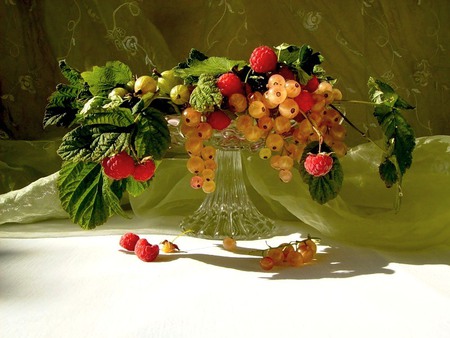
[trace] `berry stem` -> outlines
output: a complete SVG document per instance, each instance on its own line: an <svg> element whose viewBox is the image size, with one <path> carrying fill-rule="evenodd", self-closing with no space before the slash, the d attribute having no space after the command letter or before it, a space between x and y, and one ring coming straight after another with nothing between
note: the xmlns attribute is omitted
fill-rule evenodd
<svg viewBox="0 0 450 338"><path fill-rule="evenodd" d="M380 105L380 104L368 101L356 100L339 100L339 102L348 103L360 104L364 104L373 106L377 106Z"/></svg>
<svg viewBox="0 0 450 338"><path fill-rule="evenodd" d="M301 113L310 124L314 131L315 131L319 138L319 147L318 151L320 154L321 150L321 146L323 142L323 136L321 132L317 128L311 120L308 115L301 111L300 111ZM338 111L341 116L343 116L343 114L342 113Z"/></svg>
<svg viewBox="0 0 450 338"><path fill-rule="evenodd" d="M379 148L384 151L380 146L369 137L368 137L366 133L362 131L345 116L335 105L331 104L330 103L330 107L331 107L338 112L345 122L347 123L359 133L362 137L366 139L370 142L374 144ZM361 101L359 102L363 103L363 102L367 103L369 102Z"/></svg>

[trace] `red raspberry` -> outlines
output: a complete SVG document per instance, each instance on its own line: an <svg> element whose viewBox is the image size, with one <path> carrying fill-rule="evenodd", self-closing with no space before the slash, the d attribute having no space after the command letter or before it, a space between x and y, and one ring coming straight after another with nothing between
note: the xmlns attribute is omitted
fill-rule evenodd
<svg viewBox="0 0 450 338"><path fill-rule="evenodd" d="M236 74L229 72L230 73L225 73L220 76L217 80L217 85L222 95L228 97L235 93L243 93L243 87L242 83L240 79Z"/></svg>
<svg viewBox="0 0 450 338"><path fill-rule="evenodd" d="M333 159L329 153L320 152L322 153L315 154L309 153L305 160L304 165L305 168L308 173L316 177L324 176L332 169L333 163Z"/></svg>
<svg viewBox="0 0 450 338"><path fill-rule="evenodd" d="M121 245L120 246L129 251L134 251L137 242L140 238L139 236L133 233L129 232L130 233L125 233L121 238L119 244Z"/></svg>
<svg viewBox="0 0 450 338"><path fill-rule="evenodd" d="M137 241L135 248L135 253L138 258L145 262L150 262L155 260L159 254L159 245L153 245L148 242L147 239L142 238Z"/></svg>
<svg viewBox="0 0 450 338"><path fill-rule="evenodd" d="M308 92L312 93L316 91L319 85L319 81L316 76L313 76L303 88L303 89L308 91Z"/></svg>
<svg viewBox="0 0 450 338"><path fill-rule="evenodd" d="M113 179L119 180L127 177L133 174L135 165L133 158L124 151L120 153L108 158L106 158L102 161L102 165L104 169L106 175Z"/></svg>
<svg viewBox="0 0 450 338"><path fill-rule="evenodd" d="M255 48L252 53L249 60L250 66L255 72L260 73L264 73L272 71L276 69L278 59L276 53L270 47L266 46L260 46Z"/></svg>
<svg viewBox="0 0 450 338"><path fill-rule="evenodd" d="M230 122L231 124L231 119L225 112L221 111L214 111L207 117L207 121L211 126L214 129L218 130L222 130L229 126Z"/></svg>
<svg viewBox="0 0 450 338"><path fill-rule="evenodd" d="M154 175L156 168L155 162L152 159L145 161L136 165L134 169L134 171L132 175L135 180L137 181L144 182L152 178Z"/></svg>
<svg viewBox="0 0 450 338"><path fill-rule="evenodd" d="M308 112L313 106L315 103L314 98L313 98L311 93L305 90L302 90L299 95L294 98L294 100L298 105L300 110L304 113Z"/></svg>

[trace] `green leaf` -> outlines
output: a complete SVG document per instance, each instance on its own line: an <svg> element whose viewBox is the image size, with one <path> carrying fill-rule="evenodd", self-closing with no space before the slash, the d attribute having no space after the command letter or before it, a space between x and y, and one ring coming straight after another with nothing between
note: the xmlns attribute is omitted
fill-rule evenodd
<svg viewBox="0 0 450 338"><path fill-rule="evenodd" d="M234 68L240 69L246 65L245 61L234 60L230 60L224 57L210 57L201 61L199 60L192 60L189 64L188 68L174 68L175 75L179 77L184 79L190 77L199 77L203 74L214 75L219 75L230 71Z"/></svg>
<svg viewBox="0 0 450 338"><path fill-rule="evenodd" d="M89 91L89 87L85 83L79 71L71 67L63 60L59 62L59 67L61 72L70 84L58 84L55 92L52 93L48 100L48 103L45 109L43 124L44 128L53 125L60 127L69 127L75 119L77 113L83 106L83 105L92 95Z"/></svg>
<svg viewBox="0 0 450 338"><path fill-rule="evenodd" d="M296 69L298 77L300 82L304 84L308 81L312 74L317 74L314 72L320 72L320 76L324 74L323 69L316 67L321 64L324 60L323 56L318 52L314 52L312 48L308 45L303 45L299 47L298 46L286 44L285 43L274 48L278 51L278 58L279 62L283 62L292 68Z"/></svg>
<svg viewBox="0 0 450 338"><path fill-rule="evenodd" d="M74 68L68 65L65 60L60 60L58 64L61 72L64 77L68 80L71 85L78 87L82 87L84 82L84 80L82 77L80 72Z"/></svg>
<svg viewBox="0 0 450 338"><path fill-rule="evenodd" d="M120 152L124 150L129 146L130 140L130 132L126 132L113 126L102 126L82 125L69 132L63 137L62 142L57 152L60 157L65 161L99 162L104 158Z"/></svg>
<svg viewBox="0 0 450 338"><path fill-rule="evenodd" d="M144 182L140 182L135 180L132 178L127 178L126 181L126 189L129 194L134 197L138 196L146 190L150 185L153 178L149 180Z"/></svg>
<svg viewBox="0 0 450 338"><path fill-rule="evenodd" d="M186 62L185 62L178 64L177 68L187 68L191 66L194 63L198 61L203 61L207 59L208 58L206 55L199 51L193 48L190 51L187 59Z"/></svg>
<svg viewBox="0 0 450 338"><path fill-rule="evenodd" d="M149 107L142 113L141 117L137 122L137 129L133 142L136 154L138 158L143 158L151 155L155 160L159 160L163 157L170 145L171 138L169 129L163 113L156 109Z"/></svg>
<svg viewBox="0 0 450 338"><path fill-rule="evenodd" d="M119 184L109 184L109 179L104 175L100 164L94 163L72 162L63 162L57 182L61 203L64 210L68 213L71 220L85 229L92 229L106 222L109 217L116 213L124 214L119 202L123 192L123 186Z"/></svg>
<svg viewBox="0 0 450 338"><path fill-rule="evenodd" d="M369 90L369 95L372 102L378 104L374 110L374 115L383 132L385 139L385 151L382 162L379 168L381 178L385 181L386 186L390 187L395 183L400 182L407 169L412 165L413 156L412 156L415 145L415 138L414 131L405 118L401 113L400 109L413 109L414 107L410 105L398 95L392 87L381 81L371 77L368 82Z"/></svg>
<svg viewBox="0 0 450 338"><path fill-rule="evenodd" d="M92 71L86 71L81 74L83 78L88 84L90 88L91 93L94 95L104 96L107 97L110 91L115 88L120 86L123 87L132 79L132 73L129 67L125 64L119 61L108 61L106 65L102 67L94 66Z"/></svg>
<svg viewBox="0 0 450 338"><path fill-rule="evenodd" d="M309 174L304 167L305 160L309 153L319 153L319 146L318 142L312 142L305 147L300 163L299 171L303 180L309 187L309 192L312 199L321 204L324 204L338 196L342 186L344 177L342 167L336 155L330 154L333 159L333 168L326 175L319 177L315 177ZM321 151L328 152L333 152L326 144L322 144Z"/></svg>
<svg viewBox="0 0 450 338"><path fill-rule="evenodd" d="M372 77L370 77L368 81L369 92L369 96L371 101L378 104L382 104L391 107L395 107L401 109L414 109L414 107L408 103L398 95L392 87L385 83Z"/></svg>
<svg viewBox="0 0 450 338"><path fill-rule="evenodd" d="M128 127L134 123L134 119L131 110L127 108L116 107L116 108L111 109L93 108L87 112L89 113L82 116L82 120L83 124L89 125L102 124L106 124L119 127Z"/></svg>
<svg viewBox="0 0 450 338"><path fill-rule="evenodd" d="M223 97L219 89L216 84L216 80L214 76L208 75L201 75L197 85L192 92L190 96L189 102L192 107L196 110L200 112L204 112L213 111L215 108L215 106L220 106L222 101Z"/></svg>
<svg viewBox="0 0 450 338"><path fill-rule="evenodd" d="M53 92L49 98L47 106L46 105L43 121L44 128L53 125L60 127L68 127L75 119L77 112L82 108L84 103L90 98L90 94L86 87L79 85L58 84L55 92Z"/></svg>
<svg viewBox="0 0 450 338"><path fill-rule="evenodd" d="M386 187L390 188L391 187L399 180L397 169L394 163L388 159L386 159L380 164L379 169L379 173L381 178L385 183Z"/></svg>

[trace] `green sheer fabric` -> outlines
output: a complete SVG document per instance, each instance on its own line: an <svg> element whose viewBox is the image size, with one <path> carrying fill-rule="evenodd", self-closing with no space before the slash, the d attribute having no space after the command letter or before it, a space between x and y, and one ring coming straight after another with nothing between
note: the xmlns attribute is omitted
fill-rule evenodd
<svg viewBox="0 0 450 338"><path fill-rule="evenodd" d="M378 177L377 166L381 154L378 148L372 144L365 144L354 147L342 160L345 176L343 187L340 196L324 205L320 205L310 199L307 185L302 182L298 173L288 185L278 179L276 171L255 154L243 153L243 163L250 195L254 203L264 214L277 220L295 220L302 224L307 224L321 234L360 245L400 249L417 249L425 246L445 244L450 246L450 213L448 191L450 184L450 136L419 137L415 151L413 167L404 177L402 205L397 213L394 208L397 190L387 189ZM130 204L134 214L142 219L171 218L188 215L195 211L205 196L203 192L191 189L189 185L190 175L186 169L186 160L181 158L165 159L158 169L150 188L138 197L123 201ZM0 215L0 224L14 222L21 223L38 221L51 218L65 217L65 212L60 208L56 186L57 173L41 179L22 189L0 195L0 204L2 208Z"/></svg>

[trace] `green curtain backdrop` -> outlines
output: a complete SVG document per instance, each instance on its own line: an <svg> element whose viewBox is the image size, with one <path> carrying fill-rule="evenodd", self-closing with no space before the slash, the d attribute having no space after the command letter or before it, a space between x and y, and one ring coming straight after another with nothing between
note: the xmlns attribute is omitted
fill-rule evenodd
<svg viewBox="0 0 450 338"><path fill-rule="evenodd" d="M116 0L5 0L0 2L0 50L1 138L24 140L47 139L61 135L63 131L42 129L42 117L47 98L61 79L57 65L58 60L62 59L82 71L110 60L120 60L130 65L136 74L148 73L155 67L160 70L169 69L184 59L192 46L209 55L225 56L236 59L247 59L254 47L261 44L276 45L285 42L299 45L306 42L325 56L324 68L339 80L338 84L347 99L367 99L367 80L370 75L389 83L416 108L408 117L418 136L450 134L449 90L450 2L446 0L254 0L141 0L134 1ZM347 107L347 113L361 126L369 128L372 122L367 111L359 107ZM349 136L354 144L364 141L355 134Z"/></svg>

